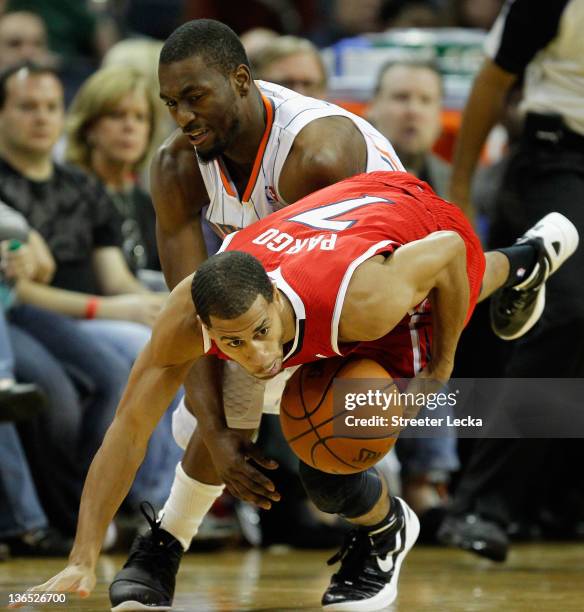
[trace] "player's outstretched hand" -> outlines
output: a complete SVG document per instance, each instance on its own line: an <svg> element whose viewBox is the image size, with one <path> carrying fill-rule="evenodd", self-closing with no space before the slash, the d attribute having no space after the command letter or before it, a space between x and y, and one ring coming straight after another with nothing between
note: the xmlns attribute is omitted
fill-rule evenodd
<svg viewBox="0 0 584 612"><path fill-rule="evenodd" d="M208 447L218 474L230 492L238 498L255 504L264 509L271 509L271 503L279 501L280 495L276 490L273 482L252 465L250 460L267 469L275 469L279 466L275 461L264 457L256 445L236 431L226 430L225 432L207 441Z"/></svg>
<svg viewBox="0 0 584 612"><path fill-rule="evenodd" d="M69 565L62 571L45 582L39 585L30 588L27 592L66 593L76 593L83 598L88 597L95 586L96 578L94 570L88 567L75 564L76 565ZM8 605L9 608L17 608L28 604L25 602Z"/></svg>

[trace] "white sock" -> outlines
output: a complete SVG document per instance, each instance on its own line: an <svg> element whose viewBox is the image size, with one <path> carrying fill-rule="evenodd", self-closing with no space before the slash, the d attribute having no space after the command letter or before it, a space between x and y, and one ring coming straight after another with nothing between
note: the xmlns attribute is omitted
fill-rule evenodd
<svg viewBox="0 0 584 612"><path fill-rule="evenodd" d="M170 494L160 514L162 516L161 527L179 540L185 550L189 548L192 539L196 534L202 521L214 502L223 492L224 485L211 485L203 483L189 477L184 471L179 461L175 471L175 477Z"/></svg>

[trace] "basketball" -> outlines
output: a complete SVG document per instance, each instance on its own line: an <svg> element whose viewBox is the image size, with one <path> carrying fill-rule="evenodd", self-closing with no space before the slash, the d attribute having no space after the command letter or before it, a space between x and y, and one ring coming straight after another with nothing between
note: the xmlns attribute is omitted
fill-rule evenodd
<svg viewBox="0 0 584 612"><path fill-rule="evenodd" d="M396 389L390 375L377 362L367 359L335 358L307 364L298 369L288 382L282 398L280 410L280 419L283 433L289 445L300 460L321 471L334 474L348 474L366 470L380 460L395 444L399 429L391 424L391 415L402 414L396 405L383 410L381 405L363 404L346 410L342 404L335 412L333 404L333 380L344 381L342 391L349 390L364 393L368 391L384 393L388 396Z"/></svg>

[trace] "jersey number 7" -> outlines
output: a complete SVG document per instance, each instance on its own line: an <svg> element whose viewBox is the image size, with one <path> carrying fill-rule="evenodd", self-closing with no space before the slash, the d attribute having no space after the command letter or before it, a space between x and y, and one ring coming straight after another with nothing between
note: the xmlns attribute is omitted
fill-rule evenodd
<svg viewBox="0 0 584 612"><path fill-rule="evenodd" d="M384 203L393 204L394 202L390 200L376 196L370 196L366 195L359 198L342 201L317 207L303 212L288 219L290 221L296 222L317 229L339 232L351 227L358 220L335 220L335 218L357 208L375 203Z"/></svg>

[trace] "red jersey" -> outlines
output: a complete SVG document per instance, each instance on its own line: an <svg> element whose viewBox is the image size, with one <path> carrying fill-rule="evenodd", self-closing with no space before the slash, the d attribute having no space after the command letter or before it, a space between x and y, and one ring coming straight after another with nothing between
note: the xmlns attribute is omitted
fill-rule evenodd
<svg viewBox="0 0 584 612"><path fill-rule="evenodd" d="M221 249L245 251L256 257L263 265L270 277L291 302L296 316L296 332L294 340L284 356L283 367L289 367L321 359L355 352L372 355L380 351L387 358L375 357L395 376L412 376L427 363L431 340L430 307L427 299L410 313L383 339L346 345L339 344L338 335L339 322L347 289L353 273L360 264L377 254L391 253L402 245L422 238L439 230L457 231L467 243L467 266L471 296L467 321L476 303L484 270L484 258L479 241L458 207L438 198L426 183L404 172L375 172L356 176L316 192L249 226L226 237ZM222 355L205 333L206 350Z"/></svg>

